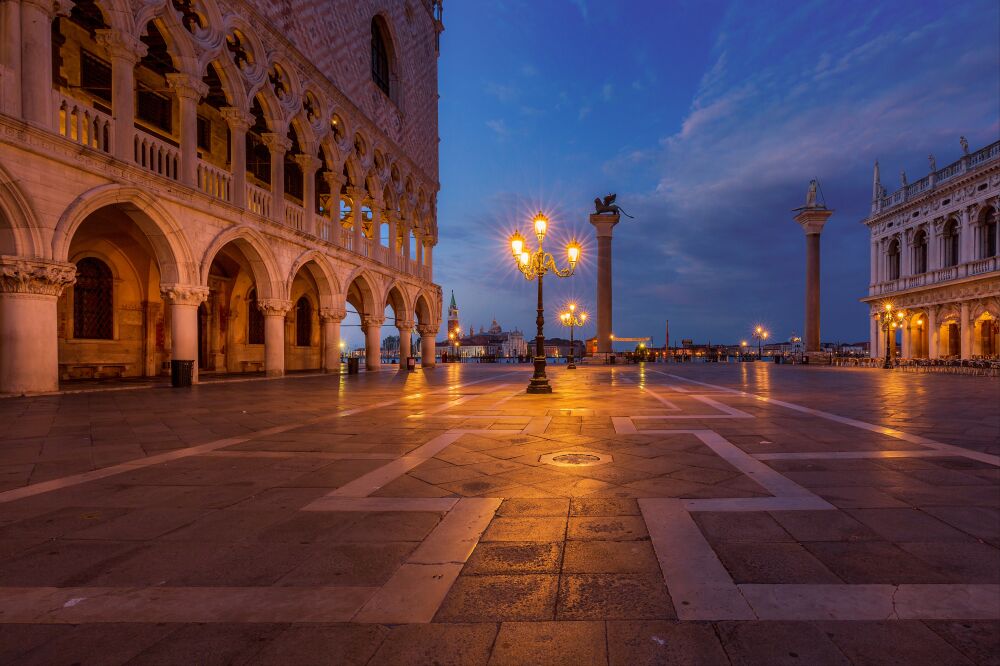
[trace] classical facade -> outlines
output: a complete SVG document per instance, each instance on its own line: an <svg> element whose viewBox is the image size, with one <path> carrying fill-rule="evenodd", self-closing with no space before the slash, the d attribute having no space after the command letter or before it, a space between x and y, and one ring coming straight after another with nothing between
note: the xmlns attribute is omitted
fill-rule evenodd
<svg viewBox="0 0 1000 666"><path fill-rule="evenodd" d="M902 173L902 187L889 195L880 183L878 162L875 166L871 215L863 221L871 232L871 282L868 296L861 300L871 306L870 354L875 358L885 355L886 339L873 315L888 302L906 314L897 334L889 337L890 352L905 358L968 358L1000 355L1000 223L1000 141L970 153L963 137L961 159L938 170L931 155L929 175L911 184Z"/></svg>
<svg viewBox="0 0 1000 666"><path fill-rule="evenodd" d="M377 370L381 327L388 307L404 341L417 329L430 366L441 315L441 291L432 281L438 183L437 66L441 3L437 0L0 0L0 393L18 393L56 390L60 378L160 375L172 360L193 360L202 373L264 371L273 377L289 369L339 368L339 329L348 303L361 315L367 343L367 368Z"/></svg>

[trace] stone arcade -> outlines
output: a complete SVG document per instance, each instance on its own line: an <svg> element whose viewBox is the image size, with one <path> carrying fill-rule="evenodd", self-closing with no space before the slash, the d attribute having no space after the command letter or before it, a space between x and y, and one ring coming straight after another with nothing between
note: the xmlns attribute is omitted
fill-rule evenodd
<svg viewBox="0 0 1000 666"><path fill-rule="evenodd" d="M871 215L863 221L871 231L871 281L868 296L861 300L871 306L872 315L887 301L908 313L898 337L889 338L892 349L901 343L901 358L953 358L994 357L1000 354L1000 224L1000 141L970 154L963 138L963 158L939 170L930 156L931 173L918 181L906 184L890 195L881 185L878 162L875 166ZM870 354L877 358L885 355L885 340L872 317Z"/></svg>
<svg viewBox="0 0 1000 666"><path fill-rule="evenodd" d="M339 368L339 326L349 306L359 314L366 336L368 369L378 369L380 330L389 307L404 341L415 327L422 337L424 366L431 366L441 307L440 289L432 283L432 250L437 241L437 53L441 3L425 0L403 3L374 0L296 1L294 13L266 0L5 0L0 1L0 342L0 393L19 393L57 390L60 378L159 376L172 359L195 360L202 372L264 371L274 377L288 370Z"/></svg>

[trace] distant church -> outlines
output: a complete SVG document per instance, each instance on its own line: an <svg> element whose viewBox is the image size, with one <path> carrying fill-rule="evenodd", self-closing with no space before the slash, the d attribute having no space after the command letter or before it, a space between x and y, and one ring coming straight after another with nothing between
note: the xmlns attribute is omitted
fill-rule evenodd
<svg viewBox="0 0 1000 666"><path fill-rule="evenodd" d="M481 327L478 334L471 325L467 333L463 333L459 317L459 310L452 290L447 317L447 334L456 334L454 339L449 339L437 344L442 351L449 351L465 357L480 357L484 356L501 357L508 357L526 356L528 352L523 333L519 330L505 331L494 318L488 331Z"/></svg>

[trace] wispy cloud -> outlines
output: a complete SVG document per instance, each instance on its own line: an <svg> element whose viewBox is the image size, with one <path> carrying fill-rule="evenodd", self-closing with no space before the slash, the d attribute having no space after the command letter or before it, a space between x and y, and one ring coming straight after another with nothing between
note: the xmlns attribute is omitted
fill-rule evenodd
<svg viewBox="0 0 1000 666"><path fill-rule="evenodd" d="M510 135L510 131L504 119L491 119L486 121L486 126L495 134L498 139L505 139Z"/></svg>
<svg viewBox="0 0 1000 666"><path fill-rule="evenodd" d="M516 86L503 84L495 82L488 82L485 88L485 92L490 95L505 103L513 101L519 96L520 92Z"/></svg>

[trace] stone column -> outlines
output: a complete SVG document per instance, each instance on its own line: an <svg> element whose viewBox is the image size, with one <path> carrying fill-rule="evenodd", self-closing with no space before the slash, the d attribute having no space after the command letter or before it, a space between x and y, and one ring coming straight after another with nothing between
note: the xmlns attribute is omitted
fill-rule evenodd
<svg viewBox="0 0 1000 666"><path fill-rule="evenodd" d="M207 300L209 295L209 287L175 284L164 284L160 286L161 297L169 308L170 316L171 346L171 360L194 361L192 372L192 382L198 383L198 306Z"/></svg>
<svg viewBox="0 0 1000 666"><path fill-rule="evenodd" d="M191 187L197 187L198 148L197 143L197 106L199 102L208 92L208 86L200 79L185 73L168 73L166 77L168 85L175 93L178 99L180 124L180 181Z"/></svg>
<svg viewBox="0 0 1000 666"><path fill-rule="evenodd" d="M21 26L20 11L20 0L0 0L0 26L4 27L0 38L0 62L6 69L3 81L2 99L5 107L1 111L15 117L21 117L22 112L21 99L21 64L20 31Z"/></svg>
<svg viewBox="0 0 1000 666"><path fill-rule="evenodd" d="M271 173L271 192L272 196L271 209L271 219L281 224L285 224L284 207L284 156L291 147L292 142L286 135L274 133L266 133L262 135L262 139L270 151Z"/></svg>
<svg viewBox="0 0 1000 666"><path fill-rule="evenodd" d="M65 288L75 282L76 268L74 264L5 256L0 258L0 394L18 394L57 391L59 378L58 355L57 300Z"/></svg>
<svg viewBox="0 0 1000 666"><path fill-rule="evenodd" d="M902 331L902 340L901 357L905 359L913 358L911 331L911 324L909 320L904 320Z"/></svg>
<svg viewBox="0 0 1000 666"><path fill-rule="evenodd" d="M341 336L340 331L342 321L346 315L346 309L325 308L320 311L320 319L322 326L322 349L323 371L329 373L336 373L340 371L341 360L340 343Z"/></svg>
<svg viewBox="0 0 1000 666"><path fill-rule="evenodd" d="M291 302L280 299L263 299L257 303L265 319L265 375L271 377L283 376L285 365L285 317L291 306Z"/></svg>
<svg viewBox="0 0 1000 666"><path fill-rule="evenodd" d="M973 254L974 242L973 226L971 220L968 209L966 208L961 211L959 231L959 253L958 264L962 264L971 261L975 258Z"/></svg>
<svg viewBox="0 0 1000 666"><path fill-rule="evenodd" d="M959 324L960 346L960 351L961 359L970 359L972 354L973 324L970 313L970 305L968 301L963 301L960 305L960 319Z"/></svg>
<svg viewBox="0 0 1000 666"><path fill-rule="evenodd" d="M832 215L833 211L824 207L813 206L802 209L794 218L805 232L807 249L806 264L806 288L804 333L803 340L806 352L816 352L820 350L820 235L828 218Z"/></svg>
<svg viewBox="0 0 1000 666"><path fill-rule="evenodd" d="M294 161L299 165L303 176L303 207L304 211L303 228L304 232L319 236L315 220L315 200L316 196L315 179L316 172L322 164L318 158L311 154L298 154L293 157Z"/></svg>
<svg viewBox="0 0 1000 666"><path fill-rule="evenodd" d="M416 252L416 256L415 258L416 264L422 267L424 260L424 253L423 251L424 247L423 243L423 239L418 236L417 241L415 245Z"/></svg>
<svg viewBox="0 0 1000 666"><path fill-rule="evenodd" d="M52 112L53 87L52 64L52 44L51 31L53 19L58 15L68 15L73 3L62 0L22 0L20 12L21 101L24 120L30 123L50 129L54 127L55 118Z"/></svg>
<svg viewBox="0 0 1000 666"><path fill-rule="evenodd" d="M433 239L429 238L425 240L424 247L424 265L427 270L427 274L426 279L431 280L433 272L433 250L434 244Z"/></svg>
<svg viewBox="0 0 1000 666"><path fill-rule="evenodd" d="M598 244L597 287L596 301L597 307L597 353L608 353L612 351L611 336L613 332L612 315L612 234L614 226L618 224L621 217L617 214L592 214L589 219L591 224L595 227Z"/></svg>
<svg viewBox="0 0 1000 666"><path fill-rule="evenodd" d="M412 355L411 340L411 336L414 326L414 321L397 320L396 325L400 339L399 352L400 357L399 364L401 369L406 369L407 366L406 359Z"/></svg>
<svg viewBox="0 0 1000 666"><path fill-rule="evenodd" d="M870 265L871 279L870 284L873 286L879 282L879 246L878 241L872 240L871 245Z"/></svg>
<svg viewBox="0 0 1000 666"><path fill-rule="evenodd" d="M120 160L133 162L135 158L134 140L135 102L135 83L134 72L137 62L146 54L148 49L144 43L128 34L117 30L104 29L96 31L96 39L108 52L112 67L112 112L114 121L113 154Z"/></svg>
<svg viewBox="0 0 1000 666"><path fill-rule="evenodd" d="M327 215L328 220L317 220L317 225L329 225L329 233L324 237L321 227L316 229L319 236L341 247L345 246L341 239L340 203L340 196L344 181L342 175L332 171L323 171L322 176L330 190L330 200Z"/></svg>
<svg viewBox="0 0 1000 666"><path fill-rule="evenodd" d="M235 107L224 107L221 112L229 127L230 133L230 165L231 177L230 200L232 204L240 208L246 208L246 134L253 122L253 118L247 113Z"/></svg>
<svg viewBox="0 0 1000 666"><path fill-rule="evenodd" d="M431 368L435 367L435 363L436 343L435 338L439 329L438 327L427 325L420 325L416 328L421 337L421 364L422 368Z"/></svg>
<svg viewBox="0 0 1000 666"><path fill-rule="evenodd" d="M928 343L927 356L930 359L938 359L940 356L940 343L939 339L940 333L939 326L937 320L937 315L936 308L932 307L928 309L927 318L927 345Z"/></svg>
<svg viewBox="0 0 1000 666"><path fill-rule="evenodd" d="M402 242L402 255L408 261L412 259L411 252L411 244L410 240L412 231L408 219L401 220Z"/></svg>
<svg viewBox="0 0 1000 666"><path fill-rule="evenodd" d="M384 317L365 316L362 320L362 327L365 337L365 349L366 371L378 371L380 368L380 359L381 327L384 322Z"/></svg>
<svg viewBox="0 0 1000 666"><path fill-rule="evenodd" d="M388 246L389 265L395 268L398 263L395 258L398 256L397 247L397 231L399 226L397 216L395 211L385 210L385 216L388 222L387 246Z"/></svg>

